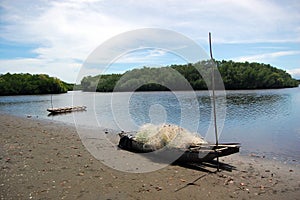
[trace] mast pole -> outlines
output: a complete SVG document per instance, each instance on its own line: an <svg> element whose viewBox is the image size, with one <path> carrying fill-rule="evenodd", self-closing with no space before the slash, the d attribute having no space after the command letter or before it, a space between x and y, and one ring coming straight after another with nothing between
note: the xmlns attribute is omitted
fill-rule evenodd
<svg viewBox="0 0 300 200"><path fill-rule="evenodd" d="M209 40L210 56L212 64L212 87L213 103L213 109L214 125L215 135L216 149L218 149L218 132L217 127L216 110L215 93L215 81L214 66L213 61L214 63L212 52L211 34L211 33L209 31ZM217 170L219 173L219 157L217 152Z"/></svg>
<svg viewBox="0 0 300 200"><path fill-rule="evenodd" d="M51 106L53 110L53 106L52 95L54 94L51 94Z"/></svg>

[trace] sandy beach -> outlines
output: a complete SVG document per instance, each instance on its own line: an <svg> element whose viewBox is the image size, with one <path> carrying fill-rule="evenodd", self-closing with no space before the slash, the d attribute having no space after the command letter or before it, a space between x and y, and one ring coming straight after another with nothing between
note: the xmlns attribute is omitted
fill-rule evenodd
<svg viewBox="0 0 300 200"><path fill-rule="evenodd" d="M0 195L1 199L111 199L223 199L300 199L300 171L299 166L285 164L254 156L241 156L237 154L219 159L222 163L220 172L216 173L215 163L190 166L169 165L161 169L146 173L129 173L116 170L109 167L94 157L83 144L74 126L58 122L5 115L0 115ZM135 160L127 157L127 162L134 166ZM111 154L112 159L119 160L118 154ZM104 136L105 130L99 130ZM103 147L104 152L109 150ZM101 152L101 139L99 144Z"/></svg>

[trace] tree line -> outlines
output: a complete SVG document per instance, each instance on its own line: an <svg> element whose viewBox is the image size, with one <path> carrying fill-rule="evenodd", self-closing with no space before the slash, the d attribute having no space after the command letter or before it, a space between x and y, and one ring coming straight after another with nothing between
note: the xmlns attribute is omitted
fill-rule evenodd
<svg viewBox="0 0 300 200"><path fill-rule="evenodd" d="M47 94L64 93L73 88L73 84L69 84L62 81L57 78L51 77L48 76L50 75L42 74L31 74L27 73L13 74L7 73L5 74L0 74L0 95L17 95L40 94Z"/></svg>
<svg viewBox="0 0 300 200"><path fill-rule="evenodd" d="M203 77L211 77L211 61L202 61L193 64L173 65L158 68L142 67L144 68L129 70L122 74L109 74L93 76L87 76L82 79L80 85L66 83L58 79L45 74L31 74L27 73L15 74L0 74L0 95L36 94L64 93L69 90L78 89L85 91L110 92L115 91L156 91L179 90L187 90L191 89L198 90L207 90L207 85L211 84L211 80ZM278 88L297 87L300 81L295 80L285 71L274 67L268 64L243 62L226 61L214 61L223 80L216 79L217 86L223 81L225 89L259 89Z"/></svg>
<svg viewBox="0 0 300 200"><path fill-rule="evenodd" d="M84 77L81 82L81 87L83 91L111 92L114 91L157 91L176 90L189 90L184 81L185 80L189 83L191 87L190 89L199 90L206 90L208 85L210 85L210 80L202 77L210 77L211 71L211 61L202 61L194 64L174 65L158 68L143 67L143 68L127 71L123 74L110 74ZM256 63L227 61L223 60L224 61L214 61L221 76L222 80L216 80L217 84L223 82L226 89L259 89L280 88L297 87L300 83L291 77L288 73L283 70L274 67L268 64Z"/></svg>

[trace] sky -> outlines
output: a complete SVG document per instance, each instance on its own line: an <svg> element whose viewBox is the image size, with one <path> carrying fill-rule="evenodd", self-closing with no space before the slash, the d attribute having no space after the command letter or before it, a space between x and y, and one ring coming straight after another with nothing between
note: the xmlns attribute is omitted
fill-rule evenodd
<svg viewBox="0 0 300 200"><path fill-rule="evenodd" d="M239 1L233 0L149 0L64 0L0 0L0 74L7 73L45 73L68 82L75 82L84 63L91 53L100 45L118 35L131 31L146 28L167 29L183 35L194 41L208 53L208 32L212 32L213 50L214 58L218 60L228 60L266 63L278 68L285 70L295 78L300 79L300 0L243 0ZM114 73L120 73L132 68L147 65L158 65L173 64L182 60L161 49L148 49L125 54L115 61L115 65L105 72Z"/></svg>

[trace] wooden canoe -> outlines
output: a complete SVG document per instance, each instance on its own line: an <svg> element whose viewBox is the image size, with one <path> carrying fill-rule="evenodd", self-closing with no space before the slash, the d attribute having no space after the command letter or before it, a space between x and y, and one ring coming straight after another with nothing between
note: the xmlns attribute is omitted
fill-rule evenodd
<svg viewBox="0 0 300 200"><path fill-rule="evenodd" d="M201 144L189 147L185 149L177 148L173 148L167 147L160 149L156 149L148 145L146 145L138 141L136 141L134 137L129 136L125 134L119 134L120 138L119 145L118 143L119 148L133 152L140 153L149 153L153 152L155 156L159 157L164 160L168 161L168 160L177 162L182 163L198 163L211 161L217 157L221 157L225 156L239 152L240 144L238 143L223 143L218 145L212 144Z"/></svg>
<svg viewBox="0 0 300 200"><path fill-rule="evenodd" d="M65 113L77 111L85 111L87 107L85 106L71 106L73 107L69 107L55 108L48 108L47 111L53 114Z"/></svg>

